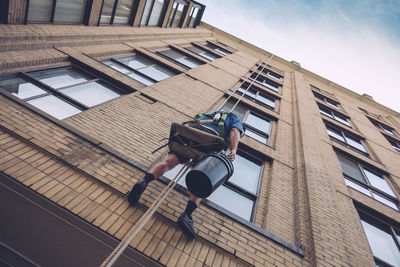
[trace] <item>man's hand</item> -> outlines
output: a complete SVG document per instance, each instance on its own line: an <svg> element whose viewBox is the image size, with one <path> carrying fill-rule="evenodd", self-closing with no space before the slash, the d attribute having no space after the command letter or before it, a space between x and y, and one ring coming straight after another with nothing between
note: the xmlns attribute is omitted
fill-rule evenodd
<svg viewBox="0 0 400 267"><path fill-rule="evenodd" d="M226 156L232 161L236 160L235 159L236 151L230 151L230 153Z"/></svg>

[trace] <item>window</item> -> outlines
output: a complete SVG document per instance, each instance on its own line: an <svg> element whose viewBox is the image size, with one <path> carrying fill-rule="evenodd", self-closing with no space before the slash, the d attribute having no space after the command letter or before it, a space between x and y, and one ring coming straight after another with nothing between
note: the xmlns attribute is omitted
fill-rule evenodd
<svg viewBox="0 0 400 267"><path fill-rule="evenodd" d="M73 67L60 68L38 71L27 73L22 73L16 77L0 81L0 86L10 93L56 118L61 120L76 114L84 110L102 103L119 97L121 93L110 87L98 79L92 77Z"/></svg>
<svg viewBox="0 0 400 267"><path fill-rule="evenodd" d="M162 13L165 11L165 4L168 2L164 0L147 0L145 6L140 24L140 26L160 26L161 22Z"/></svg>
<svg viewBox="0 0 400 267"><path fill-rule="evenodd" d="M245 127L245 135L246 135L256 140L265 144L268 144L270 136L271 128L271 122L270 120L258 115L251 111L246 109L239 105L235 107L234 112L242 122ZM229 101L221 108L226 111L230 111L234 105L234 103Z"/></svg>
<svg viewBox="0 0 400 267"><path fill-rule="evenodd" d="M46 22L57 23L69 23L82 24L84 16L86 5L86 0L76 0L72 1L60 0L29 0L28 15L27 19L28 23Z"/></svg>
<svg viewBox="0 0 400 267"><path fill-rule="evenodd" d="M256 82L257 83L263 85L263 86L276 92L279 92L279 88L280 86L279 84L268 79L258 73L254 72L253 72L250 77L249 79Z"/></svg>
<svg viewBox="0 0 400 267"><path fill-rule="evenodd" d="M390 143L393 147L393 148L399 152L400 152L400 141L396 139L388 137L389 136L385 136L385 137Z"/></svg>
<svg viewBox="0 0 400 267"><path fill-rule="evenodd" d="M184 48L208 60L213 61L218 58L220 57L215 55L198 47L193 46L189 46Z"/></svg>
<svg viewBox="0 0 400 267"><path fill-rule="evenodd" d="M352 136L349 134L342 131L326 125L327 129L328 135L336 141L341 141L339 142L350 148L355 149L358 151L368 155L368 153L364 146L362 144L360 139Z"/></svg>
<svg viewBox="0 0 400 267"><path fill-rule="evenodd" d="M320 113L333 119L347 126L351 127L351 125L345 116L342 115L336 112L330 110L324 107L320 106L319 107Z"/></svg>
<svg viewBox="0 0 400 267"><path fill-rule="evenodd" d="M194 68L202 64L204 64L203 63L192 57L186 55L179 51L171 49L169 49L167 50L156 52L167 58L173 61L178 64L190 69L193 68Z"/></svg>
<svg viewBox="0 0 400 267"><path fill-rule="evenodd" d="M313 93L315 97L316 98L322 101L328 105L336 109L340 109L339 103L324 96L315 92L313 92Z"/></svg>
<svg viewBox="0 0 400 267"><path fill-rule="evenodd" d="M233 162L234 168L234 172L231 178L226 183L222 185L208 197L208 200L229 211L249 221L252 221L254 210L254 208L258 195L261 174L262 172L262 167L260 163L245 157L238 152L235 161ZM183 165L181 164L164 174L168 179L173 179ZM180 185L187 187L183 177L179 182Z"/></svg>
<svg viewBox="0 0 400 267"><path fill-rule="evenodd" d="M4 1L0 1L0 23L4 23L4 24L8 22L8 14L9 4L9 0L2 0Z"/></svg>
<svg viewBox="0 0 400 267"><path fill-rule="evenodd" d="M371 122L379 129L384 132L393 136L395 136L395 132L394 129L384 124L383 123L376 120L374 120L368 117Z"/></svg>
<svg viewBox="0 0 400 267"><path fill-rule="evenodd" d="M280 80L284 77L283 76L279 74L268 69L268 67L272 67L268 65L266 66L258 66L257 70L259 71L263 70L261 71L269 77L274 79L278 81L282 81Z"/></svg>
<svg viewBox="0 0 400 267"><path fill-rule="evenodd" d="M400 232L398 226L391 225L385 219L385 221L373 218L373 217L359 210L360 220L372 252L377 267L378 266L386 267L389 266L400 266L400 253L399 249L400 245L399 241L400 239Z"/></svg>
<svg viewBox="0 0 400 267"><path fill-rule="evenodd" d="M151 85L155 83L168 78L176 74L165 68L142 56L138 55L116 58L103 61L103 63L116 70L146 85Z"/></svg>
<svg viewBox="0 0 400 267"><path fill-rule="evenodd" d="M388 206L392 207L393 209L398 210L398 201L397 197L390 186L385 179L384 176L373 170L363 165L340 154L337 154L340 165L342 169L346 184L354 189L363 193Z"/></svg>
<svg viewBox="0 0 400 267"><path fill-rule="evenodd" d="M252 87L248 88L250 84L246 83L243 83L237 90L236 92L241 95L244 94L245 97L257 103L273 110L275 109L276 105L275 99L272 97L264 93L258 89L254 87Z"/></svg>
<svg viewBox="0 0 400 267"><path fill-rule="evenodd" d="M231 52L216 45L212 43L206 43L205 46L206 46L221 54L225 56L231 54Z"/></svg>
<svg viewBox="0 0 400 267"><path fill-rule="evenodd" d="M180 27L184 18L183 14L187 6L187 2L183 0L175 0L168 20L167 27Z"/></svg>
<svg viewBox="0 0 400 267"><path fill-rule="evenodd" d="M188 19L186 27L194 28L195 27L199 24L201 18L202 12L201 13L202 8L200 5L194 4L193 5L190 11L189 15L189 19Z"/></svg>
<svg viewBox="0 0 400 267"><path fill-rule="evenodd" d="M127 24L131 23L131 17L133 13L134 6L137 1L135 0L103 0L103 4L100 19L100 24Z"/></svg>

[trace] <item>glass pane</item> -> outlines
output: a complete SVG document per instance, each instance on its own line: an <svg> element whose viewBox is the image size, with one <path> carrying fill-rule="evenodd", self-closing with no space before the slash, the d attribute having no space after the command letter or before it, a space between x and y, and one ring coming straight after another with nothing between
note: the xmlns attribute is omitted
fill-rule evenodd
<svg viewBox="0 0 400 267"><path fill-rule="evenodd" d="M366 149L363 146L360 141L354 139L346 135L346 140L347 144L348 144L353 147L357 149L367 153Z"/></svg>
<svg viewBox="0 0 400 267"><path fill-rule="evenodd" d="M84 12L86 5L86 0L57 0L56 5L54 20L56 22L82 23L83 21Z"/></svg>
<svg viewBox="0 0 400 267"><path fill-rule="evenodd" d="M212 194L208 199L209 200L224 208L241 217L247 220L250 220L253 206L253 201L234 191L230 189L223 185L215 191Z"/></svg>
<svg viewBox="0 0 400 267"><path fill-rule="evenodd" d="M237 105L234 110L233 112L242 122L247 111L246 109L238 105ZM230 102L226 102L223 107L222 110L227 111L231 111L231 110L235 104L236 103L232 102L228 101Z"/></svg>
<svg viewBox="0 0 400 267"><path fill-rule="evenodd" d="M337 109L339 109L339 108L338 104L326 98L325 97L325 102L329 105Z"/></svg>
<svg viewBox="0 0 400 267"><path fill-rule="evenodd" d="M245 95L250 97L254 99L256 98L256 94L257 92L251 89L248 89L247 91L247 87L243 87L243 84L242 87L238 88L238 90L236 91L240 92L240 94L246 93L245 94Z"/></svg>
<svg viewBox="0 0 400 267"><path fill-rule="evenodd" d="M275 107L275 101L272 99L268 97L264 96L260 94L255 98L259 101L264 104L265 104L274 109Z"/></svg>
<svg viewBox="0 0 400 267"><path fill-rule="evenodd" d="M107 61L103 61L103 63L116 70L124 74L127 74L131 72L132 71L127 68L111 60L105 60Z"/></svg>
<svg viewBox="0 0 400 267"><path fill-rule="evenodd" d="M147 20L149 17L151 9L151 7L153 0L147 0L146 3L143 13L142 18L140 24L140 26L145 26L147 22Z"/></svg>
<svg viewBox="0 0 400 267"><path fill-rule="evenodd" d="M268 72L267 76L268 74L268 76L273 78L279 81L281 78L281 76L273 72L269 71Z"/></svg>
<svg viewBox="0 0 400 267"><path fill-rule="evenodd" d="M199 48L198 47L190 46L191 47L187 47L185 48L207 59L212 61L218 58L218 57L210 53Z"/></svg>
<svg viewBox="0 0 400 267"><path fill-rule="evenodd" d="M388 233L382 230L371 224L364 221L361 221L363 227L365 232L373 254L375 256L394 266L400 266L400 253L395 243L392 236Z"/></svg>
<svg viewBox="0 0 400 267"><path fill-rule="evenodd" d="M175 60L189 68L194 68L200 65L201 63L194 59L187 57L181 57L183 58L179 58Z"/></svg>
<svg viewBox="0 0 400 267"><path fill-rule="evenodd" d="M91 78L83 74L78 72L72 68L61 68L59 69L53 69L29 73L30 75L44 83L54 88L59 88L67 86L73 85L87 81L91 79Z"/></svg>
<svg viewBox="0 0 400 267"><path fill-rule="evenodd" d="M396 210L398 210L398 208L396 204L392 201L384 197L379 194L373 192L372 194L374 199L375 199L380 202Z"/></svg>
<svg viewBox="0 0 400 267"><path fill-rule="evenodd" d="M144 68L140 70L140 72L157 81L160 81L168 78L175 75L164 68L163 68L159 66L149 66L151 67Z"/></svg>
<svg viewBox="0 0 400 267"><path fill-rule="evenodd" d="M327 127L327 131L329 136L339 140L343 142L345 142L344 138L341 133L341 132L329 127Z"/></svg>
<svg viewBox="0 0 400 267"><path fill-rule="evenodd" d="M260 135L260 134L248 128L245 131L245 135L246 135L261 142L261 143L266 144L268 140L264 135Z"/></svg>
<svg viewBox="0 0 400 267"><path fill-rule="evenodd" d="M339 163L340 163L343 173L348 176L359 181L364 184L366 184L366 182L357 164L351 160L342 156L338 154Z"/></svg>
<svg viewBox="0 0 400 267"><path fill-rule="evenodd" d="M383 131L389 134L394 135L393 131L391 131L393 130L381 124L380 125Z"/></svg>
<svg viewBox="0 0 400 267"><path fill-rule="evenodd" d="M48 96L46 96L41 98L35 99L26 102L40 109L58 119L61 120L68 117L81 112L81 110L58 98L52 95Z"/></svg>
<svg viewBox="0 0 400 267"><path fill-rule="evenodd" d="M132 12L134 0L119 0L118 3L114 19L113 23L116 24L127 24L129 23L129 19Z"/></svg>
<svg viewBox="0 0 400 267"><path fill-rule="evenodd" d="M396 198L397 198L393 191L387 182L384 178L364 168L364 172L372 186Z"/></svg>
<svg viewBox="0 0 400 267"><path fill-rule="evenodd" d="M72 98L89 107L96 105L115 98L119 97L120 95L109 89L107 87L96 82L88 83L60 90L63 94L67 95Z"/></svg>
<svg viewBox="0 0 400 267"><path fill-rule="evenodd" d="M265 81L264 81L263 85L272 90L278 92L279 91L278 87L275 86Z"/></svg>
<svg viewBox="0 0 400 267"><path fill-rule="evenodd" d="M325 102L325 98L321 96L318 94L314 93L315 98L316 98Z"/></svg>
<svg viewBox="0 0 400 267"><path fill-rule="evenodd" d="M371 195L370 191L366 188L348 179L345 179L345 182L347 186L351 187L356 190L367 195L371 197Z"/></svg>
<svg viewBox="0 0 400 267"><path fill-rule="evenodd" d="M154 64L154 63L149 60L146 59L146 58L139 56L127 56L129 57L117 58L116 59L117 61L132 68L137 70Z"/></svg>
<svg viewBox="0 0 400 267"><path fill-rule="evenodd" d="M103 24L109 24L111 21L112 13L115 1L116 0L104 0L102 11L100 19L100 23Z"/></svg>
<svg viewBox="0 0 400 267"><path fill-rule="evenodd" d="M196 19L198 13L199 9L200 8L192 7L191 16L187 27L194 27L194 24L196 20Z"/></svg>
<svg viewBox="0 0 400 267"><path fill-rule="evenodd" d="M260 118L250 113L247 117L245 123L265 133L269 134L270 127L270 123L268 120Z"/></svg>
<svg viewBox="0 0 400 267"><path fill-rule="evenodd" d="M164 0L154 0L154 4L153 8L151 12L150 19L148 25L149 26L158 26L161 14L163 7Z"/></svg>
<svg viewBox="0 0 400 267"><path fill-rule="evenodd" d="M6 89L7 91L20 98L23 99L42 94L46 93L46 91L28 82L21 78L13 78L15 79L11 79L0 81L0 87Z"/></svg>
<svg viewBox="0 0 400 267"><path fill-rule="evenodd" d="M144 84L148 86L153 84L155 83L151 80L146 78L142 75L138 74L134 72L131 73L127 75L139 82Z"/></svg>
<svg viewBox="0 0 400 267"><path fill-rule="evenodd" d="M347 120L347 119L343 117L336 114L334 114L334 119L339 122L348 126L351 127L351 125Z"/></svg>
<svg viewBox="0 0 400 267"><path fill-rule="evenodd" d="M177 174L181 169L184 165L183 164L179 164L172 169L166 172L165 172L163 176L164 176L171 180L174 179ZM189 168L188 170L183 173L183 177L178 181L178 185L179 184L184 187L187 188L185 181L185 179L187 172L191 169Z"/></svg>
<svg viewBox="0 0 400 267"><path fill-rule="evenodd" d="M329 117L333 118L332 113L328 110L322 107L319 107L320 113Z"/></svg>
<svg viewBox="0 0 400 267"><path fill-rule="evenodd" d="M29 3L28 17L28 21L29 23L34 22L50 22L53 3L53 0L30 0Z"/></svg>
<svg viewBox="0 0 400 267"><path fill-rule="evenodd" d="M171 25L171 23L175 14L175 10L176 12L177 7L179 4L175 2L174 2L172 10L171 10L169 18L167 23L167 27L170 27Z"/></svg>
<svg viewBox="0 0 400 267"><path fill-rule="evenodd" d="M234 167L234 172L232 176L229 180L229 182L234 184L256 195L257 195L258 185L259 180L260 176L261 166L239 155L236 155L236 159L233 163Z"/></svg>

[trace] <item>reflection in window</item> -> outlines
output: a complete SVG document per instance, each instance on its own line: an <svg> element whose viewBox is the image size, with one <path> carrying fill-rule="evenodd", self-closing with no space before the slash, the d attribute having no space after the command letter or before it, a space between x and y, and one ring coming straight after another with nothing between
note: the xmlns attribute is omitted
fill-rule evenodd
<svg viewBox="0 0 400 267"><path fill-rule="evenodd" d="M268 145L271 129L271 121L268 119L258 115L247 109L239 105L237 105L233 111L242 122L245 127L245 135L246 135L256 140ZM230 111L235 103L229 101L221 108L226 111Z"/></svg>
<svg viewBox="0 0 400 267"><path fill-rule="evenodd" d="M194 53L195 53L204 58L211 61L215 61L214 60L219 58L220 57L215 55L198 47L193 46L189 46L184 48L186 49Z"/></svg>
<svg viewBox="0 0 400 267"><path fill-rule="evenodd" d="M313 92L313 93L315 97L316 98L322 101L328 105L336 109L340 109L339 103L322 95L315 92Z"/></svg>
<svg viewBox="0 0 400 267"><path fill-rule="evenodd" d="M262 168L260 164L253 161L238 154L234 162L234 172L232 176L225 184L221 186L208 197L208 200L229 211L249 221L252 221L254 205L258 196L259 186ZM184 165L180 164L173 169L167 172L164 176L172 180L182 167ZM186 186L184 179L185 175L178 183L186 188Z"/></svg>
<svg viewBox="0 0 400 267"><path fill-rule="evenodd" d="M384 177L384 176L375 171L373 171L362 164L342 155L337 152L337 156L347 185L369 196L382 203L391 207L396 210L398 210L398 200L396 195Z"/></svg>
<svg viewBox="0 0 400 267"><path fill-rule="evenodd" d="M245 97L257 103L265 106L273 110L274 110L276 106L275 99L264 93L260 90L254 87L252 87L248 88L250 84L244 83L237 89L237 91L240 95L244 94Z"/></svg>
<svg viewBox="0 0 400 267"><path fill-rule="evenodd" d="M103 0L103 5L100 20L100 24L129 24L131 20L132 12L137 1L138 0Z"/></svg>
<svg viewBox="0 0 400 267"><path fill-rule="evenodd" d="M188 19L186 27L191 28L193 28L197 26L199 22L201 14L200 15L201 6L194 3L190 11L189 15L189 19Z"/></svg>
<svg viewBox="0 0 400 267"><path fill-rule="evenodd" d="M167 50L156 52L171 60L189 69L194 68L202 64L204 64L203 63L192 57L184 54L175 50L170 49L168 50Z"/></svg>
<svg viewBox="0 0 400 267"><path fill-rule="evenodd" d="M119 97L120 93L114 89L85 73L73 67L60 68L38 71L27 73L22 73L18 76L13 78L0 81L0 87L12 94L41 110L51 115L56 118L61 120L76 114L91 107Z"/></svg>
<svg viewBox="0 0 400 267"><path fill-rule="evenodd" d="M208 43L208 42L204 45L206 46L221 54L225 56L231 54L231 52L216 45L212 43Z"/></svg>
<svg viewBox="0 0 400 267"><path fill-rule="evenodd" d="M27 16L28 23L46 22L55 23L70 23L81 24L83 23L84 13L86 5L86 0L74 0L70 1L66 0L30 0L28 10L28 18Z"/></svg>
<svg viewBox="0 0 400 267"><path fill-rule="evenodd" d="M165 68L142 56L138 55L133 55L135 56L130 56L112 59L103 61L103 63L120 72L146 85L151 85L155 83L168 78L176 74Z"/></svg>
<svg viewBox="0 0 400 267"><path fill-rule="evenodd" d="M319 107L320 113L333 119L347 126L351 127L351 125L349 121L348 121L346 117L336 112L334 112L324 107L320 106Z"/></svg>
<svg viewBox="0 0 400 267"><path fill-rule="evenodd" d="M253 72L249 78L250 80L254 81L259 84L263 85L263 86L276 92L279 92L279 87L281 86L277 83L272 81L261 75L257 73Z"/></svg>
<svg viewBox="0 0 400 267"><path fill-rule="evenodd" d="M145 6L140 24L140 26L160 26L161 22L161 15L163 11L164 13L165 6L164 8L166 1L164 0L147 0Z"/></svg>
<svg viewBox="0 0 400 267"><path fill-rule="evenodd" d="M364 152L362 153L368 154L367 150L365 148L362 144L360 139L352 136L345 132L334 128L329 126L326 126L328 134L331 137L336 141L340 141L343 145L343 143L350 148L354 148L357 151Z"/></svg>
<svg viewBox="0 0 400 267"><path fill-rule="evenodd" d="M175 0L168 20L167 27L180 27L182 23L184 17L183 15L185 7L186 9L187 3L187 2L183 0Z"/></svg>
<svg viewBox="0 0 400 267"><path fill-rule="evenodd" d="M398 229L395 229L394 226L382 221L379 221L368 215L363 212L359 211L361 222L363 228L369 244L377 266L400 266L400 259L399 242L396 236L398 232Z"/></svg>

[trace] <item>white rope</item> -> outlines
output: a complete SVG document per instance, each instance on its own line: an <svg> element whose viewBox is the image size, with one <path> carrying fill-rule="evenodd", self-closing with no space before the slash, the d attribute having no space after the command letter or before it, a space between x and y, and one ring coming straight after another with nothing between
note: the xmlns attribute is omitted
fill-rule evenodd
<svg viewBox="0 0 400 267"><path fill-rule="evenodd" d="M184 165L176 175L170 182L163 190L158 197L149 208L142 216L135 225L133 225L118 245L101 265L101 267L111 267L123 252L126 248L145 225L151 217L159 207L166 197L175 186L180 179L181 179L188 168L191 162L191 161Z"/></svg>
<svg viewBox="0 0 400 267"><path fill-rule="evenodd" d="M266 66L268 66L274 56L274 54L271 54L271 55L267 61L266 63L262 63L264 64L260 70L258 70L258 72L255 78L252 79L251 84L250 82L246 89L239 98L236 102L234 106L231 108L230 112L234 112L233 111L253 84L261 73L262 73ZM222 108L232 96L233 95L237 92L246 81L246 79L244 79L240 85L229 95L221 105L219 109L218 108L219 112ZM247 79L248 79L257 71L251 71ZM261 66L261 64L258 65Z"/></svg>

